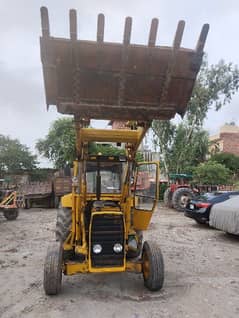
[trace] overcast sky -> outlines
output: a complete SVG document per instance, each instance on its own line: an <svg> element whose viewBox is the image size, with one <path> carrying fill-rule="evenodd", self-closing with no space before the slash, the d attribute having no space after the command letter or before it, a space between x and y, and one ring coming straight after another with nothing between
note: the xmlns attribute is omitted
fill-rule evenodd
<svg viewBox="0 0 239 318"><path fill-rule="evenodd" d="M124 23L124 17L133 16L132 43L146 44L148 36L151 19L155 17L159 17L159 27L157 44L171 46L178 21L184 18L186 25L182 46L194 49L203 23L210 23L210 30L205 49L208 55L209 63L216 64L221 58L239 65L239 0L202 0L198 1L186 0L123 0L119 1L113 0L63 1L59 0L40 1L26 0L0 0L0 109L1 113L0 120L0 134L8 135L13 138L17 138L33 150L37 139L44 137L47 133L51 122L60 116L52 105L49 112L46 111L39 47L39 38L41 34L40 21L40 6L47 6L49 11L51 36L69 37L68 20L69 9L74 8L78 10L78 18L79 38L84 39L95 40L96 34L97 13L105 13L105 40L122 42ZM233 99L232 103L217 113L210 111L205 126L212 134L216 133L221 125L229 121L235 121L239 126L239 95L237 94Z"/></svg>

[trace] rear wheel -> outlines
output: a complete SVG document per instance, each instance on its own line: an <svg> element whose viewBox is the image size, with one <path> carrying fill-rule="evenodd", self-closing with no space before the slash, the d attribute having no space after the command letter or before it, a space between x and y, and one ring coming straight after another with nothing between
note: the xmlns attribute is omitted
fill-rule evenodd
<svg viewBox="0 0 239 318"><path fill-rule="evenodd" d="M3 214L6 219L10 221L14 220L18 217L19 213L19 210L17 208L13 208L11 209L5 209L3 210Z"/></svg>
<svg viewBox="0 0 239 318"><path fill-rule="evenodd" d="M178 188L173 194L172 199L172 203L174 208L179 211L184 211L187 204L189 200L191 200L193 197L193 191L189 188Z"/></svg>
<svg viewBox="0 0 239 318"><path fill-rule="evenodd" d="M56 240L59 241L64 242L68 236L70 232L72 221L72 215L71 208L65 208L60 205L57 211L56 233Z"/></svg>
<svg viewBox="0 0 239 318"><path fill-rule="evenodd" d="M163 196L165 206L169 208L172 208L172 192L170 188L167 188L164 193L164 198Z"/></svg>
<svg viewBox="0 0 239 318"><path fill-rule="evenodd" d="M162 254L161 250L158 245L153 242L147 241L145 241L143 246L142 259L142 268L144 281L144 285L150 290L153 291L157 291L161 289L163 285L164 279L164 263Z"/></svg>

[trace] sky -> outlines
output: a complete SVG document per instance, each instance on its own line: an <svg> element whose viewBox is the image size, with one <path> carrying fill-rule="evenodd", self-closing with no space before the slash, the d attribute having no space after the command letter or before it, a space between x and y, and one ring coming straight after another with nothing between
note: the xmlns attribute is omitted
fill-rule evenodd
<svg viewBox="0 0 239 318"><path fill-rule="evenodd" d="M156 45L172 45L174 35L178 21L182 19L186 21L182 46L194 49L203 23L210 23L210 29L205 48L210 64L215 64L221 59L239 65L239 0L202 0L198 1L186 0L126 0L89 0L85 1L67 0L51 0L47 1L27 0L0 0L0 109L1 113L0 120L0 133L18 139L34 152L34 147L37 140L45 137L48 132L51 123L62 115L58 114L53 105L47 113L44 93L42 69L40 58L39 36L41 35L40 6L48 6L51 35L59 37L69 37L69 24L68 15L71 8L77 9L78 19L78 34L81 39L96 40L96 26L98 13L105 13L105 41L122 42L124 23L125 16L133 16L133 22L131 43L146 44L147 42L151 19L155 17L159 18L159 27ZM210 110L204 126L211 134L215 134L224 123L234 121L239 125L239 94L236 94L231 103L218 112ZM105 127L107 122L100 122L100 126Z"/></svg>

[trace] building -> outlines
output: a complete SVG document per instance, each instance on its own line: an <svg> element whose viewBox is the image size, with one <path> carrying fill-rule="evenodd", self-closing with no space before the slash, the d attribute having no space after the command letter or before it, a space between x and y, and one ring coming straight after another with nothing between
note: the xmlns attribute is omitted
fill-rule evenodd
<svg viewBox="0 0 239 318"><path fill-rule="evenodd" d="M219 134L210 137L210 145L209 150L210 154L213 154L222 152L227 153L231 153L236 155L239 156L239 127L234 125L228 125L226 124L220 128Z"/></svg>

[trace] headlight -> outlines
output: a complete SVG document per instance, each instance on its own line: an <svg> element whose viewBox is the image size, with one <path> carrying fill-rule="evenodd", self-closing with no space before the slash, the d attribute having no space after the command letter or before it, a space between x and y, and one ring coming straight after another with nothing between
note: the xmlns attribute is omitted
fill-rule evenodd
<svg viewBox="0 0 239 318"><path fill-rule="evenodd" d="M100 244L96 244L94 245L93 246L93 251L96 255L97 254L101 253L102 249L102 246Z"/></svg>
<svg viewBox="0 0 239 318"><path fill-rule="evenodd" d="M117 244L114 244L113 249L115 253L119 253L123 250L123 246L119 243L115 243Z"/></svg>

